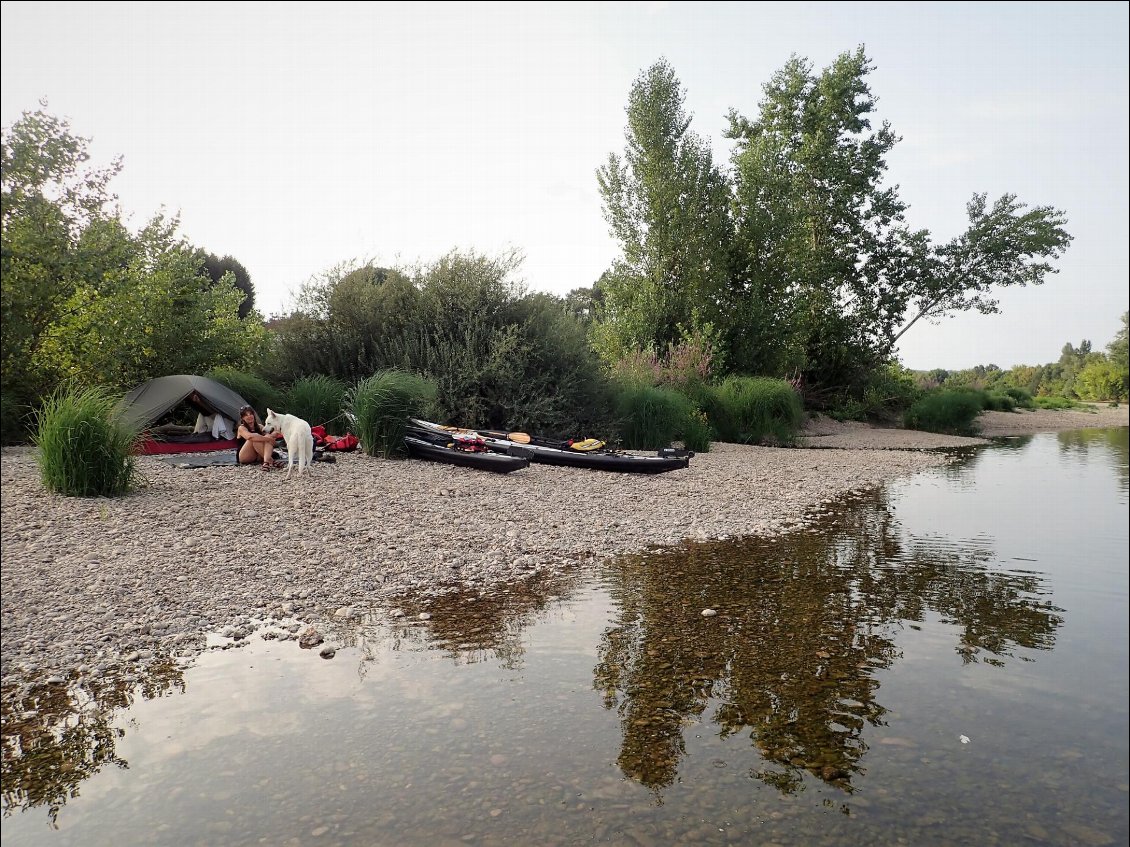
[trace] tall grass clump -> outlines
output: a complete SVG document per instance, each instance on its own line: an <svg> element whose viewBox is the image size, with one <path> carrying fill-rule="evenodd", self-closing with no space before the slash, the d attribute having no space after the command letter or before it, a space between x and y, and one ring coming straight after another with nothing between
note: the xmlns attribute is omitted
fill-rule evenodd
<svg viewBox="0 0 1130 847"><path fill-rule="evenodd" d="M114 496L126 493L140 482L135 456L142 425L128 425L119 417L118 397L103 388L61 389L46 400L34 416L33 442L38 449L37 456L43 483L50 490L68 496Z"/></svg>
<svg viewBox="0 0 1130 847"><path fill-rule="evenodd" d="M756 444L768 442L782 444L792 444L803 421L803 408L801 399L794 387L788 381L761 377L729 376L717 388L718 408L714 422L719 440L734 443Z"/></svg>
<svg viewBox="0 0 1130 847"><path fill-rule="evenodd" d="M314 425L324 425L328 434L343 435L349 429L342 413L348 387L343 381L323 375L299 378L291 386L286 396L284 411L302 418Z"/></svg>
<svg viewBox="0 0 1130 847"><path fill-rule="evenodd" d="M621 442L625 448L643 450L658 449L669 444L686 433L689 420L697 411L691 400L677 391L636 383L622 385L615 399Z"/></svg>
<svg viewBox="0 0 1130 847"><path fill-rule="evenodd" d="M928 394L908 409L904 417L904 426L909 429L948 434L965 435L975 435L974 421L984 408L983 392L964 390L947 390L943 389Z"/></svg>
<svg viewBox="0 0 1130 847"><path fill-rule="evenodd" d="M262 416L268 407L278 411L284 411L282 407L285 397L283 393L258 376L231 368L218 368L206 372L206 377L222 384L239 395Z"/></svg>
<svg viewBox="0 0 1130 847"><path fill-rule="evenodd" d="M347 396L346 404L354 417L355 431L364 452L371 456L389 458L404 454L403 440L409 417L423 417L433 406L437 392L436 384L416 374L398 370L384 370L359 382Z"/></svg>

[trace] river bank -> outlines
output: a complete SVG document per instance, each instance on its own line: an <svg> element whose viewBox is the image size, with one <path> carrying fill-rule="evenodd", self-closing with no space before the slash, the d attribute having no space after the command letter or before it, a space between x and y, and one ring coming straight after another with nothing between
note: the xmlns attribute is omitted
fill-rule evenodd
<svg viewBox="0 0 1130 847"><path fill-rule="evenodd" d="M800 450L723 444L693 458L689 468L658 475L617 474L537 465L502 476L429 462L380 460L357 454L340 455L336 464L316 464L303 478L261 473L257 467L177 468L153 456L139 459L146 484L128 497L66 498L43 489L32 448L5 448L0 459L3 583L3 678L54 675L59 679L135 672L164 657L188 659L206 648L206 635L227 629L236 641L259 621L282 622L293 634L302 625L377 605L412 604L449 592L485 595L497 587L568 572L623 553L655 546L748 535L777 536L816 520L826 503L846 494L956 460L958 454L936 450L987 443L898 430L883 430L822 420L809 423ZM1014 425L1055 428L1126 425L1126 409L1094 413L1022 413Z"/></svg>

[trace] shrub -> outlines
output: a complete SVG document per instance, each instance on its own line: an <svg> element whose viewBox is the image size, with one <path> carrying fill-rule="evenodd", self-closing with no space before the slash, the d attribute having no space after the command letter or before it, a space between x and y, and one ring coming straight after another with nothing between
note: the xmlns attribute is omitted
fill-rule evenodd
<svg viewBox="0 0 1130 847"><path fill-rule="evenodd" d="M342 413L346 394L348 388L343 381L322 375L300 378L292 384L286 396L286 411L304 419L314 425L325 425L328 434L343 435L348 429L348 424Z"/></svg>
<svg viewBox="0 0 1130 847"><path fill-rule="evenodd" d="M697 411L691 401L684 395L676 391L637 383L623 385L615 398L621 441L627 449L651 450L668 445L688 431L688 421Z"/></svg>
<svg viewBox="0 0 1130 847"><path fill-rule="evenodd" d="M949 434L966 435L974 435L974 422L977 416L984 408L983 391L960 390L941 390L929 393L911 407L904 416L904 426L909 429Z"/></svg>
<svg viewBox="0 0 1130 847"><path fill-rule="evenodd" d="M354 417L356 433L362 448L368 455L389 458L405 454L403 441L408 418L428 415L435 400L437 388L433 383L416 374L395 370L385 370L361 381L347 395L346 404Z"/></svg>
<svg viewBox="0 0 1130 847"><path fill-rule="evenodd" d="M1054 410L1064 410L1078 408L1081 404L1074 400L1063 396L1037 396L1034 400L1036 408Z"/></svg>
<svg viewBox="0 0 1130 847"><path fill-rule="evenodd" d="M737 443L755 444L770 440L780 444L791 444L803 421L803 409L799 395L788 381L759 377L730 376L723 381L717 390L721 412L714 421L719 440Z"/></svg>
<svg viewBox="0 0 1130 847"><path fill-rule="evenodd" d="M205 373L206 377L224 385L239 395L263 415L268 407L278 411L283 411L282 406L285 398L282 392L276 389L260 377L231 368L218 368Z"/></svg>
<svg viewBox="0 0 1130 847"><path fill-rule="evenodd" d="M43 483L50 490L69 496L113 496L123 494L140 482L135 455L140 436L141 426L129 426L122 422L117 407L119 398L103 388L63 389L50 397L35 414L33 442L38 448L37 458Z"/></svg>
<svg viewBox="0 0 1130 847"><path fill-rule="evenodd" d="M1026 388L1010 386L1005 388L1005 393L1014 400L1016 407L1030 409L1034 407L1033 395Z"/></svg>
<svg viewBox="0 0 1130 847"><path fill-rule="evenodd" d="M1006 392L993 391L985 392L985 404L984 408L990 410L1012 412L1016 410L1016 401Z"/></svg>

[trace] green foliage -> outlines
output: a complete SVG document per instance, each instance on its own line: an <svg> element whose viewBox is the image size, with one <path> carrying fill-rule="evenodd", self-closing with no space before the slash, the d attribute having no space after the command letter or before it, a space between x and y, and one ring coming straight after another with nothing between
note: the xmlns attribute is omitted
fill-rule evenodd
<svg viewBox="0 0 1130 847"><path fill-rule="evenodd" d="M674 390L636 383L623 385L615 397L619 426L620 440L626 449L651 450L670 445L676 440L690 432L692 441L702 438L701 419L696 419L696 409L688 397Z"/></svg>
<svg viewBox="0 0 1130 847"><path fill-rule="evenodd" d="M285 396L283 392L275 388L265 380L258 376L231 368L214 368L203 375L208 378L220 383L238 394L262 416L269 407L281 412Z"/></svg>
<svg viewBox="0 0 1130 847"><path fill-rule="evenodd" d="M118 397L104 388L78 388L58 391L46 400L35 414L35 443L43 483L49 490L69 496L114 496L126 493L140 482L135 456L141 428L126 426L117 414Z"/></svg>
<svg viewBox="0 0 1130 847"><path fill-rule="evenodd" d="M908 410L904 418L904 427L910 429L947 434L964 435L975 435L974 422L984 408L985 398L983 392L973 390L951 389L943 389L927 393Z"/></svg>
<svg viewBox="0 0 1130 847"><path fill-rule="evenodd" d="M255 296L254 288L248 271L240 262L230 255L226 255L222 258L210 253L203 255L201 260L204 271L215 284L219 284L230 273L228 281L240 291L243 297L238 308L238 317L242 320L247 318L254 308Z"/></svg>
<svg viewBox="0 0 1130 847"><path fill-rule="evenodd" d="M1034 398L1034 404L1037 409L1057 410L1064 410L1077 409L1081 407L1080 403L1074 399L1062 396L1052 395L1038 396Z"/></svg>
<svg viewBox="0 0 1130 847"><path fill-rule="evenodd" d="M663 349L679 340L680 332L696 330L717 319L728 284L728 253L733 231L727 213L730 193L726 178L713 162L710 144L689 131L691 119L684 111L685 92L667 61L662 59L640 74L631 88L627 110L626 147L622 162L614 153L596 173L607 223L621 248L621 256L600 280L601 295L593 328L594 346L609 363L636 349Z"/></svg>
<svg viewBox="0 0 1130 847"><path fill-rule="evenodd" d="M419 375L391 369L379 372L357 383L347 396L346 403L354 419L356 434L365 453L386 458L401 456L405 453L403 441L409 417L430 417L437 386Z"/></svg>
<svg viewBox="0 0 1130 847"><path fill-rule="evenodd" d="M304 288L299 311L280 322L275 351L265 369L278 381L321 373L351 382L380 370L394 369L422 374L437 385L436 416L443 422L497 429L518 429L559 436L606 430L611 424L611 387L587 341L584 323L562 299L545 294L529 294L511 280L521 263L515 252L491 258L471 253L451 253L430 264L404 271L347 266L333 270Z"/></svg>
<svg viewBox="0 0 1130 847"><path fill-rule="evenodd" d="M1015 407L1019 408L1030 409L1034 408L1034 401L1031 392L1024 388L1012 386L1006 386L1004 390L1007 395L1012 398Z"/></svg>
<svg viewBox="0 0 1130 847"><path fill-rule="evenodd" d="M788 381L757 377L729 376L717 388L719 414L712 420L719 440L734 443L756 444L761 443L792 444L803 421L803 410L800 397Z"/></svg>
<svg viewBox="0 0 1130 847"><path fill-rule="evenodd" d="M232 274L214 283L203 270L203 253L176 237L177 220L157 216L136 235L125 227L106 187L120 169L118 161L103 169L86 169L88 140L73 135L67 123L41 112L27 113L4 133L2 208L3 367L0 387L11 408L33 408L59 384L99 385L121 390L169 373L200 373L213 366L250 367L262 353L267 335L257 315L241 322L238 307L245 296L234 287Z"/></svg>
<svg viewBox="0 0 1130 847"><path fill-rule="evenodd" d="M692 409L683 422L681 432L681 439L685 448L700 453L709 452L713 435L709 421L705 412L697 409Z"/></svg>
<svg viewBox="0 0 1130 847"><path fill-rule="evenodd" d="M1121 318L1122 327L1118 331L1113 339L1107 347L1108 354L1112 362L1125 372L1130 366L1130 354L1128 354L1128 321L1130 321L1130 313L1124 312Z"/></svg>
<svg viewBox="0 0 1130 847"><path fill-rule="evenodd" d="M1075 391L1081 399L1092 401L1107 401L1127 398L1127 370L1112 361L1104 358L1088 362L1077 375L1075 381Z"/></svg>
<svg viewBox="0 0 1130 847"><path fill-rule="evenodd" d="M343 435L348 429L348 423L342 414L348 387L343 381L323 375L309 377L305 377L295 381L286 393L285 410L289 413L305 419L313 425L324 425L328 434Z"/></svg>

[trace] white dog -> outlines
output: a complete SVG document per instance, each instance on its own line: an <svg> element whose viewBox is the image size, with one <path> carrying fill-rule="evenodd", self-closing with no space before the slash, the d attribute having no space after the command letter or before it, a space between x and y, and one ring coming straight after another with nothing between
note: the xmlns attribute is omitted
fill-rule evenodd
<svg viewBox="0 0 1130 847"><path fill-rule="evenodd" d="M286 478L289 478L293 465L297 460L299 476L311 464L313 457L313 440L310 424L294 415L277 413L268 408L263 430L268 434L277 430L282 432L286 444L288 457Z"/></svg>

